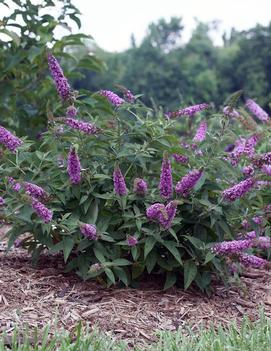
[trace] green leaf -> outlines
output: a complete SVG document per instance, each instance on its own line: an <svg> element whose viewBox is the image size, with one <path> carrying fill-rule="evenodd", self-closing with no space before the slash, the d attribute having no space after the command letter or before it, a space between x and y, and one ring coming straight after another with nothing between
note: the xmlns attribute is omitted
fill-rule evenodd
<svg viewBox="0 0 271 351"><path fill-rule="evenodd" d="M213 252L209 251L206 256L205 259L205 260L203 264L204 265L211 261L216 256Z"/></svg>
<svg viewBox="0 0 271 351"><path fill-rule="evenodd" d="M132 269L132 279L135 279L139 277L144 272L145 266L144 264L140 262L137 262L133 264Z"/></svg>
<svg viewBox="0 0 271 351"><path fill-rule="evenodd" d="M107 275L108 278L111 283L114 284L116 283L114 274L111 269L107 268L104 269L106 275Z"/></svg>
<svg viewBox="0 0 271 351"><path fill-rule="evenodd" d="M120 259L114 259L116 260L112 261L112 264L115 266L124 266L131 265L131 262L126 259L118 258Z"/></svg>
<svg viewBox="0 0 271 351"><path fill-rule="evenodd" d="M193 245L195 247L198 249L204 249L205 245L204 242L199 239L195 237L185 235L184 237L190 241Z"/></svg>
<svg viewBox="0 0 271 351"><path fill-rule="evenodd" d="M197 274L197 267L194 261L192 260L188 260L190 261L185 261L184 266L184 287L186 290L190 286Z"/></svg>
<svg viewBox="0 0 271 351"><path fill-rule="evenodd" d="M96 257L99 261L99 262L104 263L106 262L106 260L103 254L98 248L94 248L94 253Z"/></svg>
<svg viewBox="0 0 271 351"><path fill-rule="evenodd" d="M177 280L177 278L176 273L172 272L167 272L166 276L166 280L164 286L164 290L166 290L170 288L175 285L175 284Z"/></svg>
<svg viewBox="0 0 271 351"><path fill-rule="evenodd" d="M90 223L94 223L92 224L96 223L98 215L99 209L99 201L100 200L96 199L95 200L91 205L88 211L88 222Z"/></svg>
<svg viewBox="0 0 271 351"><path fill-rule="evenodd" d="M145 260L146 258L153 248L154 247L156 243L156 239L153 237L148 237L146 240L144 247L144 256Z"/></svg>
<svg viewBox="0 0 271 351"><path fill-rule="evenodd" d="M184 265L183 264L180 253L177 247L176 248L176 243L172 241L164 241L163 244L171 253L177 261L178 263L179 261L180 265Z"/></svg>
<svg viewBox="0 0 271 351"><path fill-rule="evenodd" d="M129 283L127 275L124 269L119 267L114 267L113 270L116 276L117 276L127 287Z"/></svg>
<svg viewBox="0 0 271 351"><path fill-rule="evenodd" d="M4 28L5 29L0 29L0 33L3 33L7 35L12 39L16 46L19 46L20 44L20 38L14 31L8 30Z"/></svg>
<svg viewBox="0 0 271 351"><path fill-rule="evenodd" d="M146 268L149 274L151 273L157 262L157 254L155 250L152 250L148 256L147 257L145 262L146 266Z"/></svg>
<svg viewBox="0 0 271 351"><path fill-rule="evenodd" d="M64 237L63 240L63 245L64 261L66 262L72 250L74 245L74 241L73 239L68 237Z"/></svg>

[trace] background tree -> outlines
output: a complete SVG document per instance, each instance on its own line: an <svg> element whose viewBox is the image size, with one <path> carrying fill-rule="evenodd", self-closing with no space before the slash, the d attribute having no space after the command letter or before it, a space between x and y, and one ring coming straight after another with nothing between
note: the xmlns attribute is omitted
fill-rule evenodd
<svg viewBox="0 0 271 351"><path fill-rule="evenodd" d="M34 135L47 125L47 117L44 111L50 112L56 104L54 96L54 85L48 75L48 70L45 58L48 44L57 57L62 58L64 68L68 68L68 77L74 79L78 77L79 69L85 68L100 71L103 64L86 50L85 40L90 38L83 34L71 34L70 26L74 21L80 29L79 10L68 0L61 0L57 1L45 0L36 4L29 0L0 0L0 12L9 14L0 18L0 53L0 111L2 123L17 130L20 135L28 134ZM64 28L68 34L57 40L56 31L58 27ZM79 47L84 48L78 56Z"/></svg>

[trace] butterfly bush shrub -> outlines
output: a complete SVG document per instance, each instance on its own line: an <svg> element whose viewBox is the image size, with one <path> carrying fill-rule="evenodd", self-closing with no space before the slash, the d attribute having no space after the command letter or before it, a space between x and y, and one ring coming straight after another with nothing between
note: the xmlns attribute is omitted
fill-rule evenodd
<svg viewBox="0 0 271 351"><path fill-rule="evenodd" d="M0 211L2 223L12 223L12 229L8 232L9 246L21 246L29 250L35 259L45 248L52 252L62 252L68 270L75 270L84 280L100 276L108 285L119 283L127 285L150 274L163 278L167 289L176 283L187 288L193 282L201 289L207 291L216 275L224 276L245 266L268 267L270 199L270 171L271 155L268 143L270 122L262 110L249 100L245 107L236 108L240 93L234 94L221 112L216 112L206 103L185 107L169 113L155 112L141 104L138 98L129 90L123 88L123 97L106 90L91 94L87 92L76 97L56 58L50 53L48 57L49 67L63 108L60 116L54 110L48 122L48 130L40 135L40 140L28 141L19 139L11 132L1 126L1 166ZM177 131L181 128L188 132L180 138Z"/></svg>

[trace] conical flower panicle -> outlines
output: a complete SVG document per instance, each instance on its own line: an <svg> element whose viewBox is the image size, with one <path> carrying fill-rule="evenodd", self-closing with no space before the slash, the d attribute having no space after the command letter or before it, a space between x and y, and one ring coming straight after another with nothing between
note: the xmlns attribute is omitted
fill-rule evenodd
<svg viewBox="0 0 271 351"><path fill-rule="evenodd" d="M222 196L225 200L230 201L234 201L237 199L242 197L243 196L252 189L255 184L255 180L252 178L247 178L247 179L242 181L239 183L235 185L230 188L224 190L222 194Z"/></svg>
<svg viewBox="0 0 271 351"><path fill-rule="evenodd" d="M57 91L62 100L65 101L71 98L71 89L69 84L68 81L64 75L63 71L56 58L50 53L48 55L48 62L49 68L57 89Z"/></svg>
<svg viewBox="0 0 271 351"><path fill-rule="evenodd" d="M119 166L116 166L114 170L113 175L114 189L116 194L121 196L125 196L127 193L127 189L124 177Z"/></svg>
<svg viewBox="0 0 271 351"><path fill-rule="evenodd" d="M106 97L109 102L113 105L117 107L121 106L125 101L125 100L120 97L116 94L111 91L106 90L102 90L99 92L102 96Z"/></svg>
<svg viewBox="0 0 271 351"><path fill-rule="evenodd" d="M201 142L205 140L207 131L207 123L206 121L202 121L200 124L199 128L197 130L196 134L193 139L194 142Z"/></svg>
<svg viewBox="0 0 271 351"><path fill-rule="evenodd" d="M53 214L53 212L40 202L37 199L33 198L32 201L32 207L38 216L42 219L44 223L48 223L52 220Z"/></svg>
<svg viewBox="0 0 271 351"><path fill-rule="evenodd" d="M0 144L2 144L8 149L12 152L15 152L19 146L20 146L23 144L22 140L21 140L9 131L3 127L1 125L0 127Z"/></svg>
<svg viewBox="0 0 271 351"><path fill-rule="evenodd" d="M67 170L71 183L74 184L79 184L81 181L81 166L79 158L77 153L74 147L71 147L68 156L67 166Z"/></svg>
<svg viewBox="0 0 271 351"><path fill-rule="evenodd" d="M98 133L97 132L97 127L93 124L72 118L66 118L64 122L65 124L74 129L81 131L86 134L90 135Z"/></svg>
<svg viewBox="0 0 271 351"><path fill-rule="evenodd" d="M269 121L268 120L269 118L267 113L253 100L251 99L247 99L245 106L249 109L250 112L254 114L257 118L263 122Z"/></svg>
<svg viewBox="0 0 271 351"><path fill-rule="evenodd" d="M138 178L135 178L134 183L133 190L137 195L141 196L145 196L148 190L148 186L146 182L142 179Z"/></svg>
<svg viewBox="0 0 271 351"><path fill-rule="evenodd" d="M169 112L166 114L169 119L178 117L183 116L188 116L190 117L197 113L209 108L209 104L205 103L200 103L202 104L199 104L191 106L178 110L174 112Z"/></svg>
<svg viewBox="0 0 271 351"><path fill-rule="evenodd" d="M81 232L87 239L94 240L97 238L97 230L95 225L91 224L83 224L80 226L80 230Z"/></svg>
<svg viewBox="0 0 271 351"><path fill-rule="evenodd" d="M191 171L182 178L177 184L175 189L177 194L181 194L183 197L187 197L188 196L190 192L202 176L202 170L198 170L196 169Z"/></svg>
<svg viewBox="0 0 271 351"><path fill-rule="evenodd" d="M159 187L160 193L161 198L166 199L170 199L173 195L173 185L172 172L171 165L170 161L166 155L164 155L161 170Z"/></svg>

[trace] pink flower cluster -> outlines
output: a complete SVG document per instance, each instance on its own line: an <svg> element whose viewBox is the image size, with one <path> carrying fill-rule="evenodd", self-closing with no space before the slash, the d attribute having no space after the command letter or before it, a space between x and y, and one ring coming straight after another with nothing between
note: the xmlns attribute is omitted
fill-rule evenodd
<svg viewBox="0 0 271 351"><path fill-rule="evenodd" d="M245 180L244 180L237 184L223 191L222 196L225 200L230 201L234 201L237 199L242 197L243 196L252 189L255 184L255 180L253 178L249 178Z"/></svg>
<svg viewBox="0 0 271 351"><path fill-rule="evenodd" d="M187 164L189 161L189 157L184 155L174 153L173 155L172 153L172 155L176 162L183 164Z"/></svg>
<svg viewBox="0 0 271 351"><path fill-rule="evenodd" d="M161 198L168 199L172 197L173 193L173 186L172 173L170 159L169 161L168 157L164 156L162 164L160 179L159 187L160 193Z"/></svg>
<svg viewBox="0 0 271 351"><path fill-rule="evenodd" d="M17 148L23 144L22 140L21 140L18 138L16 136L6 129L4 127L0 126L0 143L2 144L8 149L12 152L15 152Z"/></svg>
<svg viewBox="0 0 271 351"><path fill-rule="evenodd" d="M44 223L48 223L52 220L53 214L53 212L40 202L37 199L33 198L32 199L32 207L36 213L44 222Z"/></svg>
<svg viewBox="0 0 271 351"><path fill-rule="evenodd" d="M113 105L117 107L121 106L125 101L120 97L116 94L111 91L106 90L102 90L98 93L103 96L106 97L109 102Z"/></svg>
<svg viewBox="0 0 271 351"><path fill-rule="evenodd" d="M206 121L202 121L200 124L199 128L197 130L196 134L193 139L194 142L201 142L205 140L207 131L207 123Z"/></svg>
<svg viewBox="0 0 271 351"><path fill-rule="evenodd" d="M178 202L176 201L171 201L165 206L166 205L160 203L156 203L147 208L146 213L147 218L156 221L165 229L169 229L171 226L172 222L175 217L177 209L177 206Z"/></svg>
<svg viewBox="0 0 271 351"><path fill-rule="evenodd" d="M71 147L68 156L67 166L67 170L71 183L74 184L79 184L81 180L81 166L79 158L75 148Z"/></svg>
<svg viewBox="0 0 271 351"><path fill-rule="evenodd" d="M257 118L263 122L269 121L268 120L269 118L267 113L253 100L251 99L247 99L245 106L249 109L250 112L254 114Z"/></svg>
<svg viewBox="0 0 271 351"><path fill-rule="evenodd" d="M229 106L225 106L223 109L223 111L224 115L225 115L232 118L238 118L240 115L238 111L233 108L232 108Z"/></svg>
<svg viewBox="0 0 271 351"><path fill-rule="evenodd" d="M138 195L141 196L145 196L148 190L148 186L146 182L142 179L139 178L135 178L134 183L133 191Z"/></svg>
<svg viewBox="0 0 271 351"><path fill-rule="evenodd" d="M80 230L81 232L87 239L94 240L97 238L97 230L95 225L91 224L83 224L80 226Z"/></svg>
<svg viewBox="0 0 271 351"><path fill-rule="evenodd" d="M125 180L120 168L118 167L120 166L116 166L114 170L113 175L114 189L116 194L121 196L125 196L127 194L127 190Z"/></svg>
<svg viewBox="0 0 271 351"><path fill-rule="evenodd" d="M58 93L62 100L66 100L70 98L71 96L71 89L67 79L66 78L56 58L50 53L48 55L48 64L57 89Z"/></svg>
<svg viewBox="0 0 271 351"><path fill-rule="evenodd" d="M26 192L26 193L35 198L40 199L46 198L48 195L43 188L42 188L35 184L27 182L23 182L25 183L23 185Z"/></svg>
<svg viewBox="0 0 271 351"><path fill-rule="evenodd" d="M74 129L79 130L89 135L95 134L97 133L97 129L96 126L90 123L82 121L72 118L66 118L64 122L65 124Z"/></svg>
<svg viewBox="0 0 271 351"><path fill-rule="evenodd" d="M135 97L130 90L126 89L124 92L124 98L127 102L132 103L134 103L135 99Z"/></svg>
<svg viewBox="0 0 271 351"><path fill-rule="evenodd" d="M198 170L196 169L191 171L182 178L177 184L175 189L177 194L181 194L183 197L187 197L188 196L190 192L202 176L202 170Z"/></svg>
<svg viewBox="0 0 271 351"><path fill-rule="evenodd" d="M168 112L166 115L169 119L178 117L183 116L188 116L190 117L197 113L207 109L209 108L209 104L205 103L200 103L202 104L199 104L191 106L178 110L174 112Z"/></svg>

